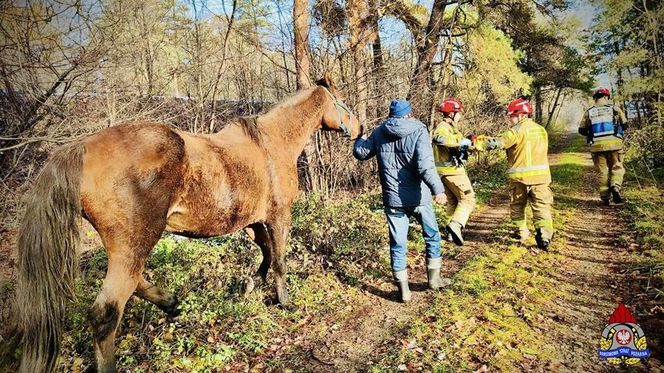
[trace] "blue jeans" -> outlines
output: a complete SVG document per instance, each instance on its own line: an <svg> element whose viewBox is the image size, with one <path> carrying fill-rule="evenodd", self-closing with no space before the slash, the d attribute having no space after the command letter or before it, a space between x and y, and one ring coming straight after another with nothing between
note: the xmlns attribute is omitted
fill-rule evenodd
<svg viewBox="0 0 664 373"><path fill-rule="evenodd" d="M441 239L435 214L431 202L425 205L413 207L385 207L384 211L386 215L389 227L390 243L391 264L393 272L400 271L406 268L407 237L409 226L409 217L413 216L422 227L422 233L426 246L426 258L439 258L441 255L440 243Z"/></svg>

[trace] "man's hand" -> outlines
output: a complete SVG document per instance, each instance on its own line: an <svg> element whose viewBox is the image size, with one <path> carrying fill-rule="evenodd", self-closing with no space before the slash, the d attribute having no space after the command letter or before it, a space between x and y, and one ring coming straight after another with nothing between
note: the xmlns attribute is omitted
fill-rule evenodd
<svg viewBox="0 0 664 373"><path fill-rule="evenodd" d="M364 124L360 124L359 132L358 134L358 138L361 137L361 138L366 139L367 135L365 133L365 128Z"/></svg>
<svg viewBox="0 0 664 373"><path fill-rule="evenodd" d="M443 205L447 203L447 199L445 193L440 193L434 196L434 201L439 204Z"/></svg>

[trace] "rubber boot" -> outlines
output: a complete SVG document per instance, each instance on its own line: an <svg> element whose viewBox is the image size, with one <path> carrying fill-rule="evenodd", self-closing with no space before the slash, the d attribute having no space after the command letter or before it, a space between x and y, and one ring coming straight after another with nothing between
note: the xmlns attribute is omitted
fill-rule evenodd
<svg viewBox="0 0 664 373"><path fill-rule="evenodd" d="M522 243L527 241L530 237L530 232L527 227L523 229L516 229L513 234L513 237L520 241Z"/></svg>
<svg viewBox="0 0 664 373"><path fill-rule="evenodd" d="M536 237L535 235L537 246L540 250L547 251L550 244L550 239L548 238L544 238L542 235L541 229L538 228L536 231Z"/></svg>
<svg viewBox="0 0 664 373"><path fill-rule="evenodd" d="M446 226L446 230L450 236L451 235L454 243L459 246L463 246L464 241L463 238L462 232L463 226L458 222L453 220Z"/></svg>
<svg viewBox="0 0 664 373"><path fill-rule="evenodd" d="M438 290L451 284L451 282L449 279L440 277L440 270L442 263L442 258L427 258L427 269L428 283L428 287L433 290Z"/></svg>
<svg viewBox="0 0 664 373"><path fill-rule="evenodd" d="M393 272L394 279L399 291L399 298L401 302L406 303L411 300L411 293L409 288L408 279L408 274L406 268L404 270Z"/></svg>
<svg viewBox="0 0 664 373"><path fill-rule="evenodd" d="M610 187L610 190L613 201L616 204L621 204L623 201L622 195L621 194L620 187L616 185L614 185Z"/></svg>

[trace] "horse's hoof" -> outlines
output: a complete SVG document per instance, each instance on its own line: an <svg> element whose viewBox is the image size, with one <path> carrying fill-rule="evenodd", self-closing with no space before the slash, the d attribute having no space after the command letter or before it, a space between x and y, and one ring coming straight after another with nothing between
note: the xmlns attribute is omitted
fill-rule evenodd
<svg viewBox="0 0 664 373"><path fill-rule="evenodd" d="M279 303L279 307L289 312L294 312L298 310L298 307L294 304L292 302L288 302L286 303Z"/></svg>
<svg viewBox="0 0 664 373"><path fill-rule="evenodd" d="M169 316L169 317L174 318L180 315L181 313L181 309L177 306L179 306L179 301L177 297L178 296L173 296L174 300L173 301L170 305L166 306L159 306L159 308Z"/></svg>

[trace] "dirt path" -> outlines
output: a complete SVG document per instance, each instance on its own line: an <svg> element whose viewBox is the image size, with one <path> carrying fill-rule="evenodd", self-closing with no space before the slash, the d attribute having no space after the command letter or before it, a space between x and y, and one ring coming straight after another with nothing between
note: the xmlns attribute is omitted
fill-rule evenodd
<svg viewBox="0 0 664 373"><path fill-rule="evenodd" d="M561 205L560 213L565 221L564 226L558 230L556 239L562 243L558 245L560 257L551 265L555 268L553 281L566 290L566 296L556 301L558 306L554 311L558 323L567 326L566 332L559 333L561 364L572 371L610 371L614 369L598 358L597 351L600 336L611 315L620 302L624 302L632 311L646 333L652 355L648 361L632 367L632 371L664 371L661 354L662 346L653 345L656 333L661 333L663 325L649 322L639 317L639 312L647 312L645 304L640 304L638 297L648 278L642 277L632 270L640 261L639 247L629 229L630 224L619 213L622 206L604 206L599 203L595 172L589 154L582 149L571 149L568 144L565 151L551 157L552 167L576 167L582 176L578 190L564 190L570 185L560 185L563 192L556 196L557 204Z"/></svg>
<svg viewBox="0 0 664 373"><path fill-rule="evenodd" d="M424 308L431 304L433 293L427 290L426 267L425 260L421 253L410 250L411 263L416 263L409 268L411 286L415 292L411 303L407 305L396 302L396 293L394 285L388 281L377 284L365 284L364 288L368 307L362 310L361 317L351 319L348 324L337 328L324 338L324 348L313 355L316 361L325 362L329 371L360 371L368 369L374 359L387 350L395 343L408 343L400 338L402 326L416 315L420 314ZM482 245L493 241L492 233L502 224L508 211L507 195L500 194L493 197L490 203L477 211L475 217L468 225L466 231L466 243L455 257L444 260L442 273L443 277L453 277L471 257L480 253ZM444 243L443 250L460 250L451 243ZM319 366L311 370L320 371L324 367Z"/></svg>

